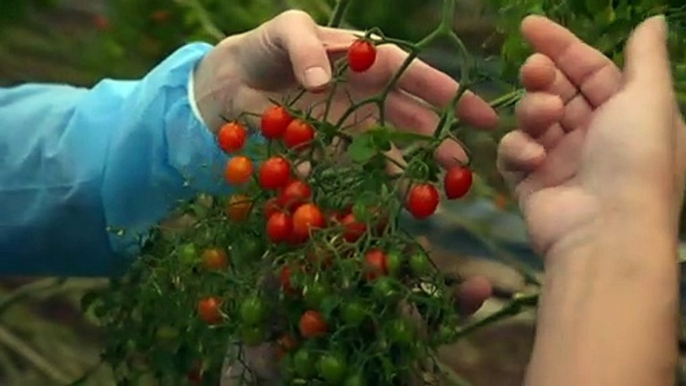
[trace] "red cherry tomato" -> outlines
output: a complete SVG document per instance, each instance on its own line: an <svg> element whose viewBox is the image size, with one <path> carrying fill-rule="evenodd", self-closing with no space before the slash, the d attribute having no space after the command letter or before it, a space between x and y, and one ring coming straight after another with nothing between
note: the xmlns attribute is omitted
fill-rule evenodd
<svg viewBox="0 0 686 386"><path fill-rule="evenodd" d="M287 127L283 136L283 140L286 146L291 149L303 149L315 138L315 132L313 127L308 123L298 119L294 119Z"/></svg>
<svg viewBox="0 0 686 386"><path fill-rule="evenodd" d="M230 122L223 125L218 132L218 142L221 149L225 152L229 153L239 151L244 147L247 137L247 131L244 126L237 122Z"/></svg>
<svg viewBox="0 0 686 386"><path fill-rule="evenodd" d="M275 213L279 212L282 209L279 203L278 197L274 197L270 199L265 203L264 211L265 217L268 219Z"/></svg>
<svg viewBox="0 0 686 386"><path fill-rule="evenodd" d="M224 172L225 178L231 185L241 185L246 183L250 178L254 170L253 164L251 160L244 156L234 156L227 164Z"/></svg>
<svg viewBox="0 0 686 386"><path fill-rule="evenodd" d="M261 118L261 132L264 137L270 139L274 139L282 137L287 127L293 119L285 107L281 106L272 106L265 110Z"/></svg>
<svg viewBox="0 0 686 386"><path fill-rule="evenodd" d="M293 221L290 215L286 213L281 212L277 212L270 217L267 222L267 234L270 240L275 243L283 242L288 240L292 236L293 228Z"/></svg>
<svg viewBox="0 0 686 386"><path fill-rule="evenodd" d="M203 251L202 258L204 267L209 270L222 270L228 268L228 254L224 249L216 247L212 247L214 248L209 248Z"/></svg>
<svg viewBox="0 0 686 386"><path fill-rule="evenodd" d="M444 178L444 188L447 198L451 200L464 197L469 191L473 182L473 176L471 171L469 168L461 166L457 166L449 169Z"/></svg>
<svg viewBox="0 0 686 386"><path fill-rule="evenodd" d="M362 72L367 70L372 67L376 59L376 48L372 43L365 39L359 39L350 46L348 50L347 56L349 67L353 72Z"/></svg>
<svg viewBox="0 0 686 386"><path fill-rule="evenodd" d="M284 157L276 156L268 159L261 165L258 178L260 186L265 189L270 190L275 190L284 187L289 182L291 170L290 164Z"/></svg>
<svg viewBox="0 0 686 386"><path fill-rule="evenodd" d="M388 274L388 265L387 258L386 254L382 251L378 249L372 249L366 253L365 258L365 276L367 280L373 280L380 276L384 276Z"/></svg>
<svg viewBox="0 0 686 386"><path fill-rule="evenodd" d="M315 204L309 203L300 206L296 209L293 215L293 234L297 241L307 240L310 234L311 230L324 227L325 225L325 219L323 213Z"/></svg>
<svg viewBox="0 0 686 386"><path fill-rule="evenodd" d="M198 302L197 311L199 315L206 323L211 324L216 324L220 322L222 318L220 311L221 301L219 298L213 297L208 297L202 299Z"/></svg>
<svg viewBox="0 0 686 386"><path fill-rule="evenodd" d="M341 223L345 229L343 238L347 241L353 243L360 239L365 233L367 228L366 224L357 221L353 213L350 213L342 218Z"/></svg>
<svg viewBox="0 0 686 386"><path fill-rule="evenodd" d="M429 217L434 214L438 206L439 196L437 189L431 184L421 184L413 187L412 188L409 194L406 205L410 213L417 219L424 219Z"/></svg>
<svg viewBox="0 0 686 386"><path fill-rule="evenodd" d="M328 326L321 313L311 310L306 312L300 317L299 328L302 336L306 338L313 338L320 337L326 334Z"/></svg>
<svg viewBox="0 0 686 386"><path fill-rule="evenodd" d="M279 204L288 210L292 210L308 201L312 194L310 186L305 182L298 180L293 180L289 183L288 183L279 196Z"/></svg>

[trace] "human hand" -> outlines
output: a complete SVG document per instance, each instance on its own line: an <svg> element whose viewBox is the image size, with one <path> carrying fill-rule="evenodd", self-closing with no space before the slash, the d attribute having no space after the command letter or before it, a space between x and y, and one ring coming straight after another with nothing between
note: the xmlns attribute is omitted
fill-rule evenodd
<svg viewBox="0 0 686 386"><path fill-rule="evenodd" d="M260 113L270 104L269 99L281 100L298 86L302 86L309 91L295 107L311 106L326 99L326 94L319 93L329 85L332 75L331 62L345 55L350 44L362 33L317 26L307 13L288 10L254 30L225 39L200 63L195 75L195 94L202 117L214 132L222 123L220 114L230 119L244 112ZM425 134L431 134L439 121L433 109L447 105L458 89L458 85L452 78L416 59L401 78L396 89L389 94L385 104L386 119L397 128ZM378 47L377 59L372 67L364 73L349 73L345 84L338 87L329 116L329 120L338 120L350 104L379 93L407 58L407 54L395 45L383 45ZM477 127L494 127L497 123L497 115L486 102L471 93L464 96L457 107L457 114L465 121ZM467 159L464 151L455 141L446 141L437 151L437 160L446 167ZM356 129L363 130L376 122L378 111L371 105L366 109L361 109L345 123L355 123Z"/></svg>
<svg viewBox="0 0 686 386"><path fill-rule="evenodd" d="M684 143L685 128L673 95L670 66L666 44L666 24L657 17L644 22L632 35L626 49L626 65L623 71L599 52L578 39L569 31L545 18L535 16L525 19L522 25L523 35L537 52L522 66L521 79L528 93L517 108L518 129L505 136L499 146L499 169L514 187L525 217L533 244L539 253L546 256L554 249L567 249L596 237L605 237L608 226L635 224L645 228L656 227L676 240L677 222L682 200L685 164ZM614 231L621 232L622 226L617 226Z"/></svg>

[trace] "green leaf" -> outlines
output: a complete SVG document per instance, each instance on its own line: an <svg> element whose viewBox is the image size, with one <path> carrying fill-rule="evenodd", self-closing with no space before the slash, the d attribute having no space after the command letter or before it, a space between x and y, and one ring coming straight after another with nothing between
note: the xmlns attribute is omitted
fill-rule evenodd
<svg viewBox="0 0 686 386"><path fill-rule="evenodd" d="M372 159L377 152L374 146L373 139L369 133L365 133L358 136L354 138L351 144L348 149L348 153L351 158L353 162L360 163L364 163Z"/></svg>

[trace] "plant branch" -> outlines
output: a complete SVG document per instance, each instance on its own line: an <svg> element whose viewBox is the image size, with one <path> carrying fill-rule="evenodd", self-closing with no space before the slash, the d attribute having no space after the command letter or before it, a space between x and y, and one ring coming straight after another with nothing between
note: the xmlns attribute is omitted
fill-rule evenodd
<svg viewBox="0 0 686 386"><path fill-rule="evenodd" d="M526 310L526 307L533 307L537 306L539 298L539 293L535 293L528 295L517 295L513 296L512 301L499 310L482 319L475 321L457 329L456 331L455 340L459 339L480 329L491 325L503 320L517 315Z"/></svg>

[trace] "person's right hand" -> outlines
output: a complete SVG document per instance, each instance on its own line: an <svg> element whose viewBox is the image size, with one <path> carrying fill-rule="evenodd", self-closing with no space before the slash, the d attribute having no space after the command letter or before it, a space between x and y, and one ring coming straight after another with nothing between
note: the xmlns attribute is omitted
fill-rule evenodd
<svg viewBox="0 0 686 386"><path fill-rule="evenodd" d="M658 228L659 233L676 240L677 222L682 200L686 150L684 139L686 128L676 106L666 43L667 27L662 18L650 19L637 28L629 40L625 54L626 65L623 71L605 56L580 40L569 31L544 17L532 16L524 20L521 31L536 52L521 69L522 82L528 92L517 108L518 128L504 137L499 148L499 168L509 182L513 185L528 226L531 240L538 253L547 256L554 250L568 250L607 236L607 232L626 233L617 237L630 237L626 230Z"/></svg>

